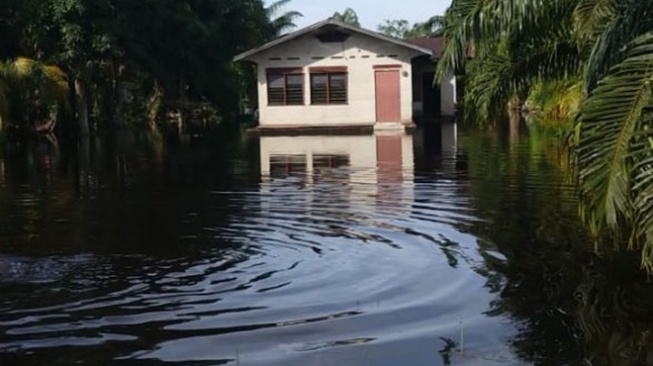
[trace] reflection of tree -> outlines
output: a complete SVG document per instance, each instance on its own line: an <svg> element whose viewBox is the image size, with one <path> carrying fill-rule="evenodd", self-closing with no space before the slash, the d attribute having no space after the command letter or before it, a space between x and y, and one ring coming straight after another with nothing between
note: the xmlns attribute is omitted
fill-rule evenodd
<svg viewBox="0 0 653 366"><path fill-rule="evenodd" d="M185 143L173 149L147 133L123 131L111 135L83 140L75 149L63 144L58 149L43 139L30 141L19 146L8 146L0 159L4 172L0 185L0 252L6 254L44 256L56 253L99 252L118 250L165 252L164 244L172 248L189 235L197 236L196 241L211 240L208 234L204 235L202 229L223 221L230 212L220 206L218 196L213 203L206 200L208 192L212 190L243 188L250 182L258 182L258 166L247 158L231 159L235 155L243 156L251 152L236 138L217 145L211 137L199 143ZM207 203L197 208L197 202ZM235 213L239 207L229 207ZM211 203L215 204L219 209L212 208ZM258 152L252 148L252 156ZM189 211L195 216L189 218Z"/></svg>
<svg viewBox="0 0 653 366"><path fill-rule="evenodd" d="M468 157L471 192L482 222L475 224L472 231L481 238L480 248L486 266L478 271L488 277L488 287L497 291L497 297L487 314L510 316L519 322L519 334L511 342L521 357L537 365L565 364L572 365L638 365L651 364L653 360L650 333L653 329L653 288L637 268L637 258L628 253L610 253L596 254L577 217L574 192L565 185L567 174L558 162L564 161L545 139L532 137L513 142L491 135L476 134L463 140L464 152Z"/></svg>

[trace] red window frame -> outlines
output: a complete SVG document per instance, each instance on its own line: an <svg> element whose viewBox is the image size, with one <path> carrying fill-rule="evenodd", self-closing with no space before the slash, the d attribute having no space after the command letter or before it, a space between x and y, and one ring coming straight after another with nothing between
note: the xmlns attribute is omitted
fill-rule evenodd
<svg viewBox="0 0 653 366"><path fill-rule="evenodd" d="M349 103L348 76L347 67L342 67L337 66L333 67L314 67L309 69L310 79L311 105L345 105ZM344 75L344 85L345 101L332 101L331 88L331 75ZM313 77L316 76L326 76L326 102L316 102L314 99L314 84Z"/></svg>
<svg viewBox="0 0 653 366"><path fill-rule="evenodd" d="M305 83L303 70L300 68L271 68L266 70L266 82L268 102L268 106L298 106L305 105ZM302 83L301 84L301 100L295 103L289 103L289 98L288 77L291 76L301 76ZM271 102L271 77L282 77L284 82L283 91L283 102Z"/></svg>

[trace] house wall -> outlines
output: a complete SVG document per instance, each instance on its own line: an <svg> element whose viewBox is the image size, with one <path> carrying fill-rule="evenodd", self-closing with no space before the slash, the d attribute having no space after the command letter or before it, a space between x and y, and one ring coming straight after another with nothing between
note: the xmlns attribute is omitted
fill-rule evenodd
<svg viewBox="0 0 653 366"><path fill-rule="evenodd" d="M441 85L441 110L443 116L451 117L455 115L456 97L456 79L454 74L452 70L448 70L444 75Z"/></svg>
<svg viewBox="0 0 653 366"><path fill-rule="evenodd" d="M401 112L401 122L408 123L412 121L412 74L411 59L419 55L417 52L361 34L354 34L343 43L323 43L310 34L264 51L252 59L258 66L258 86L260 121L261 127L289 126L296 125L309 126L374 124L376 120L375 85L375 73L374 66L383 65L398 65L400 70ZM328 67L331 66L346 66L348 70L348 105L310 105L310 80L309 67ZM269 106L267 98L266 68L303 68L305 77L303 106Z"/></svg>

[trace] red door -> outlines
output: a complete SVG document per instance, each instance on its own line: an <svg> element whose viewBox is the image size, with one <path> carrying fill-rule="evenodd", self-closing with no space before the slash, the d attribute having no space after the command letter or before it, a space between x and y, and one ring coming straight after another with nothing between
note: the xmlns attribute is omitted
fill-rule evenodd
<svg viewBox="0 0 653 366"><path fill-rule="evenodd" d="M399 70L376 70L375 73L376 97L376 112L377 122L401 122L400 101L400 74Z"/></svg>

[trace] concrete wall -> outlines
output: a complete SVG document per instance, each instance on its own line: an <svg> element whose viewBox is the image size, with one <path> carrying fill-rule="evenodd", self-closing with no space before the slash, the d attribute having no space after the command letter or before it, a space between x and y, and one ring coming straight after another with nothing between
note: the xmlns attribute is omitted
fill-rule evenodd
<svg viewBox="0 0 653 366"><path fill-rule="evenodd" d="M441 86L441 111L442 115L450 117L455 115L456 97L456 81L455 76L452 70L450 70L445 73Z"/></svg>
<svg viewBox="0 0 653 366"><path fill-rule="evenodd" d="M260 123L261 127L287 126L291 125L314 126L359 124L374 124L376 120L375 89L375 65L399 65L401 74L400 80L401 96L401 122L407 123L412 121L412 73L411 60L420 53L364 35L354 34L342 43L322 43L312 35L309 34L259 53L253 60L258 64L258 84ZM348 70L348 105L310 105L310 80L309 67L326 67L329 66L346 66ZM266 68L286 68L284 67L303 68L305 77L305 106L269 106L267 99Z"/></svg>

